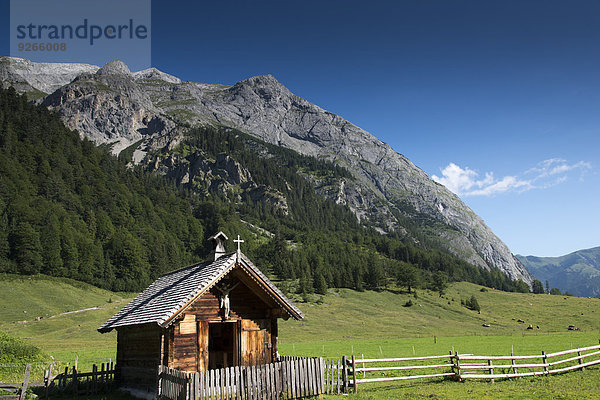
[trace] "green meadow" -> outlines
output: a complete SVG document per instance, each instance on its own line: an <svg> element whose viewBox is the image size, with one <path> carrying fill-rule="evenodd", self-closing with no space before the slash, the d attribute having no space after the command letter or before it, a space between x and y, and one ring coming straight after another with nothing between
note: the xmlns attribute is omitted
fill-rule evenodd
<svg viewBox="0 0 600 400"><path fill-rule="evenodd" d="M338 358L343 355L372 358L441 355L453 351L480 355L539 354L598 344L600 336L600 299L500 292L468 283L451 284L442 297L437 293L421 290L415 295L396 290L359 292L345 289L331 290L326 296L314 297L307 303L297 303L306 316L302 321L280 321L279 350L281 354ZM80 370L90 369L92 364L114 360L116 351L116 337L115 333L101 334L95 330L136 295L132 293L114 293L72 280L42 276L29 277L2 275L0 279L0 330L40 348L46 360L60 361L62 366L71 365L77 360ZM600 368L549 377L529 378L494 382L459 382L440 380L362 385L352 398L362 399L425 398L429 397L455 399L479 397L484 398L599 398ZM460 302L475 295L481 308L480 313L467 309ZM568 331L568 325L573 325L580 330ZM8 373L0 365L0 376ZM414 305L405 307L409 299Z"/></svg>

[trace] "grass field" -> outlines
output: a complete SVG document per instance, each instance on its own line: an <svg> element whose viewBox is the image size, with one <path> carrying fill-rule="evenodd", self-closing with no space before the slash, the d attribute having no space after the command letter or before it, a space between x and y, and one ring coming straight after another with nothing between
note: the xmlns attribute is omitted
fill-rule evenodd
<svg viewBox="0 0 600 400"><path fill-rule="evenodd" d="M597 344L600 337L600 299L509 293L492 290L481 292L481 286L466 283L458 283L450 286L443 297L428 291L419 291L416 299L413 294L392 291L372 292L357 292L345 289L332 291L321 299L322 304L310 303L298 304L307 317L302 321L282 321L280 325L280 354L292 355L335 357L355 355L375 358L386 357L437 355L446 354L451 350L481 355L538 354ZM0 329L39 347L50 357L72 365L77 356L80 370L91 369L91 364L114 360L116 349L115 333L100 334L95 330L130 300L134 294L108 292L76 281L41 276L31 277L0 275ZM438 381L365 385L352 399L430 398L458 399L469 398L600 398L600 368L591 368L587 371L532 379L526 378L495 383ZM473 312L461 305L461 298L466 299L476 295L482 313ZM566 331L570 324L576 325L581 331ZM415 304L411 307L403 307L409 298ZM525 329L531 323L533 330Z"/></svg>
<svg viewBox="0 0 600 400"><path fill-rule="evenodd" d="M378 292L360 292L344 289L330 292L323 300L323 305L300 304L300 308L306 313L304 321L289 321L282 323L280 336L283 342L296 342L313 341L315 337L324 340L332 340L447 336L513 335L566 332L569 325L573 324L584 332L600 333L600 299L514 293L508 293L490 289L485 292L480 291L481 287L470 283L457 283L450 286L443 297L429 291L418 291L417 299L408 293ZM461 306L461 298L466 299L475 295L482 309L480 314ZM412 307L402 307L409 299L414 303ZM529 324L533 325L534 331L525 330ZM517 319L523 319L525 323L518 323ZM488 329L482 324L491 324Z"/></svg>
<svg viewBox="0 0 600 400"><path fill-rule="evenodd" d="M107 334L99 334L96 329L133 298L134 294L114 293L70 279L41 276L28 277L9 275L0 275L0 330L24 339L29 343L39 347L50 357L61 361L62 365L73 364L78 357L80 368L91 368L92 363L100 363L115 359L116 351L116 334L112 332Z"/></svg>
<svg viewBox="0 0 600 400"><path fill-rule="evenodd" d="M600 368L593 368L585 371L580 371L554 376L546 377L522 378L510 380L498 381L494 383L486 382L458 382L450 380L418 381L398 383L393 382L380 384L371 384L360 387L357 394L352 393L348 397L353 400L372 399L434 399L443 400L484 399L509 399L514 400L537 399L561 400L582 399L596 400L600 398ZM325 396L326 399L339 399L339 396Z"/></svg>

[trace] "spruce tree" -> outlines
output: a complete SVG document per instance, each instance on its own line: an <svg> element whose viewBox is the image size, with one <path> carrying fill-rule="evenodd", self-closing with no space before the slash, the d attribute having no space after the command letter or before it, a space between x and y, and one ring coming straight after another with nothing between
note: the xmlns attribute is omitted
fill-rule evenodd
<svg viewBox="0 0 600 400"><path fill-rule="evenodd" d="M41 253L42 252L39 234L29 222L20 222L13 230L11 235L12 239L12 253L19 269L19 272L27 274L35 274L40 273L43 260Z"/></svg>

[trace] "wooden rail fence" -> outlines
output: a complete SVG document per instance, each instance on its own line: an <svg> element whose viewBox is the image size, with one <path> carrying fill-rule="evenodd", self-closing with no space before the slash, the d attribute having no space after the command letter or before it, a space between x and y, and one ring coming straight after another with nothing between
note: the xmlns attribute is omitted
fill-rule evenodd
<svg viewBox="0 0 600 400"><path fill-rule="evenodd" d="M452 377L459 380L472 379L486 379L490 380L553 374L573 371L595 365L600 365L600 345L596 345L548 354L542 351L540 355L510 356L477 356L470 354L454 354L435 356L377 359L359 359L343 357L342 362L341 381L338 385L339 390L347 394L349 387L357 391L358 384L415 379L446 377ZM383 376L373 377L373 372ZM419 364L401 365L406 362ZM422 373L427 369L431 373ZM364 366L369 364L374 366Z"/></svg>
<svg viewBox="0 0 600 400"><path fill-rule="evenodd" d="M49 387L50 391L55 390L64 393L70 393L75 396L82 395L90 395L113 390L115 383L115 366L113 362L101 364L100 368L94 364L91 372L79 372L76 367L72 367L69 372L69 367L65 367L64 372L52 377L51 374L51 368L48 372L50 383Z"/></svg>
<svg viewBox="0 0 600 400"><path fill-rule="evenodd" d="M57 391L74 395L90 395L114 389L115 371L113 363L103 363L99 369L97 365L93 365L92 372L78 372L76 367L73 367L70 373L68 367L65 368L64 372L57 375L53 375L53 366L51 363L44 372L44 382L29 382L31 368L31 364L26 364L24 379L23 383L0 383L0 388L11 390L20 390L20 395L9 396L0 396L1 400L16 399L23 400L28 387L44 387L45 397L48 398L50 392Z"/></svg>
<svg viewBox="0 0 600 400"><path fill-rule="evenodd" d="M454 355L454 363L455 373L458 379L487 379L491 380L552 374L568 372L600 364L600 345L586 347L546 354L542 351L540 355L510 356L488 356ZM575 354L577 356L569 356Z"/></svg>
<svg viewBox="0 0 600 400"><path fill-rule="evenodd" d="M248 367L239 366L193 373L188 373L176 370L163 366L158 366L158 385L157 390L158 398L177 400L229 399L293 399L323 394L325 382L324 378L325 364L322 358L286 358L285 360L263 365Z"/></svg>
<svg viewBox="0 0 600 400"><path fill-rule="evenodd" d="M344 360L347 370L348 382L346 387L351 387L356 391L358 384L417 379L455 376L452 360L454 356L453 354L434 356L393 358L377 359L357 359L353 356ZM372 377L373 373L377 373L382 376L376 377ZM412 363L407 366L406 363ZM365 366L366 364L374 366ZM358 377L362 374L362 378Z"/></svg>

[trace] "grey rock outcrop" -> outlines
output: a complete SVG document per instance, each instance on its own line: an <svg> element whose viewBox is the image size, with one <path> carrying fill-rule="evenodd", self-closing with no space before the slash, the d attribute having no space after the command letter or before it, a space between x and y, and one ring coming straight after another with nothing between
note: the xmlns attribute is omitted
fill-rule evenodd
<svg viewBox="0 0 600 400"><path fill-rule="evenodd" d="M210 100L203 103L220 122L257 136L268 142L287 147L304 154L327 158L347 168L354 173L363 188L370 192L368 206L364 207L348 198L349 205L366 214L373 214L372 204L380 200L374 217L386 216L382 219L388 223L382 229L397 229L398 221L393 218L394 210L410 218L428 218L433 229L430 233L437 237L441 244L457 255L482 268L498 267L514 279L521 279L528 283L532 281L531 275L512 254L509 249L474 212L449 190L431 180L428 175L403 156L367 132L338 116L294 95L271 75L250 78L220 92Z"/></svg>
<svg viewBox="0 0 600 400"><path fill-rule="evenodd" d="M173 179L182 186L192 189L196 192L207 195L216 191L233 201L238 202L242 201L242 196L246 196L254 203L266 203L288 216L289 210L286 198L282 193L270 187L254 182L251 173L227 154L219 154L214 160L198 152L186 156L176 153L171 153L166 159L162 159L158 156L152 160L148 160L152 170L160 174Z"/></svg>
<svg viewBox="0 0 600 400"><path fill-rule="evenodd" d="M37 63L24 59L4 56L0 58L0 81L10 83L17 82L22 85L21 92L27 92L35 89L47 94L53 92L59 88L67 84L82 73L95 73L99 68L95 65L72 63ZM26 90L25 85L27 85L32 89Z"/></svg>
<svg viewBox="0 0 600 400"><path fill-rule="evenodd" d="M271 75L253 77L231 86L181 81L177 78L154 69L131 73L123 63L113 61L94 74L93 68L68 82L43 100L43 104L59 112L67 124L98 143L112 143L115 154L135 143L134 161L150 163L145 157L148 150L162 148L174 149L181 140L182 126L218 125L232 127L273 144L291 149L303 154L327 159L348 169L355 179L334 182L312 179L318 192L350 207L360 219L376 224L382 232L398 231L408 235L402 221L413 221L425 236L467 261L482 268L498 268L514 279L521 279L530 284L533 278L506 246L477 215L456 196L444 187L430 179L428 175L409 160L369 133L339 116L329 112L293 94ZM225 191L234 180L244 180L226 166L217 168L197 160L160 160L156 170L170 166L172 172L182 184L192 183L195 177L210 173L214 182L220 181ZM282 210L286 208L283 197L264 188L254 187L248 177L246 191L254 190L254 195L280 203ZM215 171L228 171L226 176L219 176Z"/></svg>
<svg viewBox="0 0 600 400"><path fill-rule="evenodd" d="M150 68L144 70L138 71L133 74L135 80L156 80L163 81L169 83L177 84L182 83L180 79L174 76L165 73L155 68Z"/></svg>
<svg viewBox="0 0 600 400"><path fill-rule="evenodd" d="M147 139L158 136L162 137L167 136L175 129L175 123L163 116L161 110L154 105L150 98L136 83L133 76L125 64L120 61L112 61L92 74L87 73L81 74L71 82L61 87L43 100L42 104L59 112L67 126L78 131L98 144L107 143L111 145L112 152L116 154L135 143Z"/></svg>

